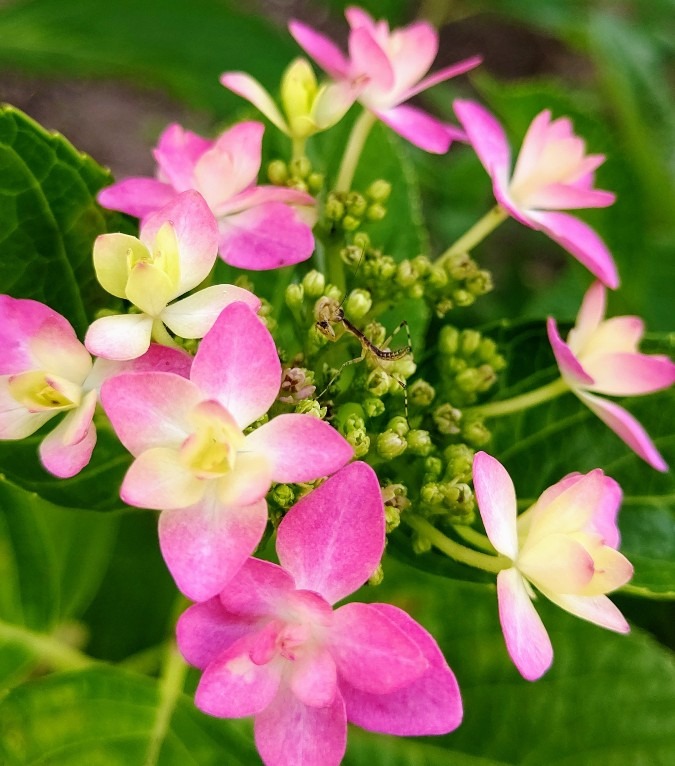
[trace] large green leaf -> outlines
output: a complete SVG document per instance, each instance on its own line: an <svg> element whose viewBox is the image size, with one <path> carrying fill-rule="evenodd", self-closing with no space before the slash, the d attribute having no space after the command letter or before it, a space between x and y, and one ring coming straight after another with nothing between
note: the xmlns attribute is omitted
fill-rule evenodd
<svg viewBox="0 0 675 766"><path fill-rule="evenodd" d="M11 107L0 107L0 245L3 254L0 264L0 291L16 298L32 298L43 302L64 315L82 336L96 308L110 303L96 281L92 263L92 244L97 235L108 230L121 230L126 224L121 216L103 211L95 202L96 191L111 182L110 174L85 155L77 151L61 136L49 133L21 112Z"/></svg>
<svg viewBox="0 0 675 766"><path fill-rule="evenodd" d="M257 759L250 738L243 737L237 725L204 716L197 711L187 697L180 695L176 701L167 700L156 680L134 676L118 670L97 668L52 677L27 684L13 691L0 705L0 761L7 766L25 766L28 762L63 766L127 766L134 764L152 766L217 766L255 763ZM159 735L159 747L153 742L158 736L158 721L166 714L168 718L166 730Z"/></svg>

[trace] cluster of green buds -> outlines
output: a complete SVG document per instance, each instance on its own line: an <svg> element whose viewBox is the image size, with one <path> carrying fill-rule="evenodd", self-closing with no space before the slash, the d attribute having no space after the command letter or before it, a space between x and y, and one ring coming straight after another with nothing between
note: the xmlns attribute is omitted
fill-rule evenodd
<svg viewBox="0 0 675 766"><path fill-rule="evenodd" d="M428 517L434 517L434 520L451 524L471 524L475 515L475 501L472 489L469 485L474 451L464 443L449 445L443 452L441 457L437 455L428 458L425 463L425 471L419 497L419 510Z"/></svg>
<svg viewBox="0 0 675 766"><path fill-rule="evenodd" d="M387 212L386 203L391 192L391 186L387 181L380 179L373 182L364 193L354 190L345 192L341 191L330 191L327 196L324 207L324 217L330 229L340 228L346 232L356 232L361 226L364 220L372 222L380 221L385 217Z"/></svg>
<svg viewBox="0 0 675 766"><path fill-rule="evenodd" d="M280 159L274 159L267 165L267 175L270 182L277 186L284 186L316 195L322 191L325 180L324 175L313 170L310 160L306 157L302 156L286 162Z"/></svg>

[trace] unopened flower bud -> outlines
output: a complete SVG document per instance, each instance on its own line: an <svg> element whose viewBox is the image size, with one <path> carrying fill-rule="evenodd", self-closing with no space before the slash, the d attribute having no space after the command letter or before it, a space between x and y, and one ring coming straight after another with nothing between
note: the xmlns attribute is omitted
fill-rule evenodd
<svg viewBox="0 0 675 766"><path fill-rule="evenodd" d="M333 221L340 221L345 214L345 207L343 202L331 191L326 200L325 207L325 214L327 219Z"/></svg>
<svg viewBox="0 0 675 766"><path fill-rule="evenodd" d="M478 369L471 367L460 372L455 379L455 383L459 389L467 393L475 392L479 390L482 379L482 377Z"/></svg>
<svg viewBox="0 0 675 766"><path fill-rule="evenodd" d="M441 289L447 285L448 279L446 272L442 267L432 264L429 270L428 278L428 282L431 287L435 289Z"/></svg>
<svg viewBox="0 0 675 766"><path fill-rule="evenodd" d="M395 509L398 513L398 517L400 520L400 513L406 510L410 505L410 501L407 496L407 487L400 483L386 485L381 491L385 509L385 514L391 509Z"/></svg>
<svg viewBox="0 0 675 766"><path fill-rule="evenodd" d="M364 196L357 192L353 191L348 193L345 202L348 214L352 215L360 219L365 214L367 207L367 202Z"/></svg>
<svg viewBox="0 0 675 766"><path fill-rule="evenodd" d="M391 532L399 526L401 518L400 511L397 507L385 505L385 529L387 534Z"/></svg>
<svg viewBox="0 0 675 766"><path fill-rule="evenodd" d="M295 177L291 177L287 183L288 187L301 192L307 193L309 190L307 183L303 180L299 178Z"/></svg>
<svg viewBox="0 0 675 766"><path fill-rule="evenodd" d="M435 312L438 317L441 318L445 317L448 312L455 306L449 298L444 298L435 303Z"/></svg>
<svg viewBox="0 0 675 766"><path fill-rule="evenodd" d="M381 562L373 572L368 579L368 585L375 587L380 585L384 579L384 574Z"/></svg>
<svg viewBox="0 0 675 766"><path fill-rule="evenodd" d="M372 222L382 221L386 216L387 210L385 206L379 203L369 205L365 213L367 219Z"/></svg>
<svg viewBox="0 0 675 766"><path fill-rule="evenodd" d="M422 379L417 379L408 389L408 397L411 405L422 407L426 407L431 404L435 396L435 390L428 382Z"/></svg>
<svg viewBox="0 0 675 766"><path fill-rule="evenodd" d="M391 256L385 255L382 255L378 261L377 268L377 275L381 280L386 281L392 279L395 275L397 271L397 264Z"/></svg>
<svg viewBox="0 0 675 766"><path fill-rule="evenodd" d="M313 299L323 295L325 287L325 278L323 274L316 270L310 270L304 277L302 281L302 286L307 297Z"/></svg>
<svg viewBox="0 0 675 766"><path fill-rule="evenodd" d="M460 335L460 351L463 356L467 357L475 353L479 348L482 337L479 331L468 329L463 329Z"/></svg>
<svg viewBox="0 0 675 766"><path fill-rule="evenodd" d="M281 186L285 185L288 178L288 170L285 162L279 159L269 162L267 169L267 174L268 178L272 184Z"/></svg>
<svg viewBox="0 0 675 766"><path fill-rule="evenodd" d="M381 346L384 342L387 336L386 328L380 323L376 321L372 321L367 324L363 331L365 336L374 344L377 346Z"/></svg>
<svg viewBox="0 0 675 766"><path fill-rule="evenodd" d="M343 217L341 222L342 228L346 231L354 231L360 227L361 223L361 219L349 214L348 214Z"/></svg>
<svg viewBox="0 0 675 766"><path fill-rule="evenodd" d="M271 498L276 504L282 508L289 508L295 501L295 493L292 487L286 484L279 484L271 491Z"/></svg>
<svg viewBox="0 0 675 766"><path fill-rule="evenodd" d="M447 461L446 476L448 479L465 482L471 479L472 473L472 465L475 452L467 444L455 444L447 447L444 451L444 456Z"/></svg>
<svg viewBox="0 0 675 766"><path fill-rule="evenodd" d="M321 420L325 418L327 412L326 407L322 407L316 399L306 399L301 401L296 405L295 412L299 414L307 414Z"/></svg>
<svg viewBox="0 0 675 766"><path fill-rule="evenodd" d="M311 171L311 163L307 157L301 156L303 157L298 157L290 161L289 166L289 171L292 176L303 180L307 178Z"/></svg>
<svg viewBox="0 0 675 766"><path fill-rule="evenodd" d="M387 201L391 193L392 186L389 182L383 179L379 179L374 181L373 181L366 192L366 195L373 201L383 203Z"/></svg>
<svg viewBox="0 0 675 766"><path fill-rule="evenodd" d="M425 504L431 506L439 506L444 502L445 497L440 484L436 482L430 482L422 485L420 492L420 500Z"/></svg>
<svg viewBox="0 0 675 766"><path fill-rule="evenodd" d="M301 307L304 299L304 289L302 284L292 283L287 286L285 293L285 300L288 307L292 309Z"/></svg>
<svg viewBox="0 0 675 766"><path fill-rule="evenodd" d="M461 307L467 307L471 305L475 302L475 295L467 290L463 289L458 289L452 292L452 298L456 306Z"/></svg>
<svg viewBox="0 0 675 766"><path fill-rule="evenodd" d="M294 137L303 138L308 136L315 132L315 127L309 118L318 88L316 77L312 68L308 61L303 58L296 58L287 68L282 76L280 92L281 102L288 121L291 133Z"/></svg>
<svg viewBox="0 0 675 766"><path fill-rule="evenodd" d="M357 458L361 458L368 454L370 447L370 438L367 434L364 428L356 428L346 433L345 438L351 445L354 449L354 456Z"/></svg>
<svg viewBox="0 0 675 766"><path fill-rule="evenodd" d="M368 397L363 402L363 407L366 415L370 418L374 418L379 416L384 413L385 409L384 403L381 398L373 397Z"/></svg>
<svg viewBox="0 0 675 766"><path fill-rule="evenodd" d="M439 337L439 350L442 354L453 355L457 352L459 345L459 338L460 334L458 329L450 325L446 325L441 330Z"/></svg>
<svg viewBox="0 0 675 766"><path fill-rule="evenodd" d="M325 296L339 304L342 299L342 292L338 286L331 284L327 284L324 293Z"/></svg>
<svg viewBox="0 0 675 766"><path fill-rule="evenodd" d="M368 392L375 396L380 397L389 392L391 380L390 376L384 371L380 369L375 369L370 372L365 383L365 387Z"/></svg>
<svg viewBox="0 0 675 766"><path fill-rule="evenodd" d="M464 439L472 445L476 447L483 447L490 439L491 433L485 425L482 419L477 418L464 421L462 425L461 432Z"/></svg>
<svg viewBox="0 0 675 766"><path fill-rule="evenodd" d="M296 367L284 369L282 377L281 389L279 400L285 403L294 403L306 399L312 395L316 389L313 383L313 372L304 368Z"/></svg>
<svg viewBox="0 0 675 766"><path fill-rule="evenodd" d="M380 457L389 460L393 459L403 454L407 447L407 443L404 437L392 431L388 430L378 435L376 446L377 452Z"/></svg>
<svg viewBox="0 0 675 766"><path fill-rule="evenodd" d="M423 536L416 533L413 535L412 542L412 549L416 554L420 555L426 553L430 551L432 547L432 543L428 538Z"/></svg>
<svg viewBox="0 0 675 766"><path fill-rule="evenodd" d="M460 424L462 417L461 411L455 408L449 403L444 403L435 409L432 415L434 421L440 433L448 435L458 434L460 431Z"/></svg>
<svg viewBox="0 0 675 766"><path fill-rule="evenodd" d="M365 317L372 307L372 297L368 290L358 288L351 291L345 303L345 315L349 316L353 321L357 321Z"/></svg>
<svg viewBox="0 0 675 766"><path fill-rule="evenodd" d="M405 436L410 430L408 422L406 418L402 416L398 416L391 418L387 425L387 429L392 431L396 433L401 436Z"/></svg>
<svg viewBox="0 0 675 766"><path fill-rule="evenodd" d="M433 448L433 446L429 432L425 430L415 429L407 433L408 448L411 453L422 456L427 456Z"/></svg>
<svg viewBox="0 0 675 766"><path fill-rule="evenodd" d="M476 274L477 270L477 266L467 253L461 253L450 256L444 263L444 266L449 276L455 281L460 282Z"/></svg>
<svg viewBox="0 0 675 766"><path fill-rule="evenodd" d="M466 287L475 297L480 296L492 291L494 286L491 273L486 270L480 270L476 275L466 280Z"/></svg>
<svg viewBox="0 0 675 766"><path fill-rule="evenodd" d="M319 193L322 189L324 185L325 181L325 176L321 173L315 172L311 172L307 179L307 184L310 192L314 194Z"/></svg>
<svg viewBox="0 0 675 766"><path fill-rule="evenodd" d="M402 287L408 287L413 285L417 279L417 274L414 270L410 260L404 260L399 263L396 274L396 282Z"/></svg>

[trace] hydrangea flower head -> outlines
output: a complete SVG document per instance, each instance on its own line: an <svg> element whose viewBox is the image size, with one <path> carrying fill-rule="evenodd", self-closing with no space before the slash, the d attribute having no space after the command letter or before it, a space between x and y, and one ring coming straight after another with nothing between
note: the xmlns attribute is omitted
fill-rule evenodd
<svg viewBox="0 0 675 766"><path fill-rule="evenodd" d="M162 133L154 153L158 165L157 178L135 177L118 182L102 190L98 196L99 204L143 219L170 203L181 193L191 189L201 193L217 222L217 248L222 259L233 266L254 270L272 269L306 260L313 253L314 243L312 232L303 215L294 205L314 209L315 201L310 195L291 188L256 185L260 167L264 126L257 122L242 122L225 131L213 142L175 124L171 125Z"/></svg>
<svg viewBox="0 0 675 766"><path fill-rule="evenodd" d="M597 393L613 396L629 396L646 394L666 388L675 383L675 365L667 356L642 354L637 350L644 331L644 322L637 316L624 316L605 319L606 291L602 283L596 282L588 290L582 303L574 329L570 332L566 343L560 336L555 319L549 318L547 328L549 337L561 374L577 397L585 404L646 462L659 471L668 471L667 464L642 426L630 413L616 403L595 395Z"/></svg>
<svg viewBox="0 0 675 766"><path fill-rule="evenodd" d="M551 601L572 614L611 630L622 633L629 632L629 627L622 615L605 594L625 584L632 577L633 568L626 558L618 552L619 536L616 519L622 495L619 485L599 469L586 474L570 474L546 490L526 512L517 517L516 495L510 476L498 460L483 452L477 452L473 465L474 484L478 506L489 540L497 551L512 560L513 566L499 572L497 579L499 614L508 652L519 671L528 680L536 680L544 674L552 662L553 652L548 634L532 603L535 595L530 583Z"/></svg>
<svg viewBox="0 0 675 766"><path fill-rule="evenodd" d="M291 33L300 46L337 82L348 83L360 88L358 99L365 107L396 132L418 147L433 153L446 153L453 139L465 139L464 132L443 123L417 107L404 104L409 99L432 86L473 69L481 63L480 57L472 57L425 77L438 52L439 42L437 31L427 22L416 22L404 28L390 30L387 21L376 21L365 11L355 6L344 11L350 28L348 45L349 53L348 57L329 39L299 21L291 21L289 26Z"/></svg>
<svg viewBox="0 0 675 766"><path fill-rule="evenodd" d="M247 304L235 302L226 307L202 341L192 364L189 380L172 374L156 372L121 374L105 382L101 391L102 403L120 440L136 458L125 477L121 491L122 499L130 505L161 510L159 533L163 556L179 587L188 597L203 601L219 592L260 542L267 520L267 507L264 498L272 482L309 482L338 470L352 457L353 449L333 427L309 415L281 414L246 435L244 430L264 415L277 398L281 382L281 366L272 336Z"/></svg>
<svg viewBox="0 0 675 766"><path fill-rule="evenodd" d="M372 731L403 735L442 734L455 729L462 720L462 706L457 683L433 638L405 612L388 604L349 603L333 610L333 605L361 586L374 571L384 550L384 512L377 477L369 466L358 462L347 466L292 507L278 528L277 550L281 566L250 558L220 597L189 607L177 624L178 646L187 660L204 671L196 695L197 707L218 717L255 716L255 741L266 766L302 763L306 766L338 766L346 748L347 720Z"/></svg>
<svg viewBox="0 0 675 766"><path fill-rule="evenodd" d="M501 207L517 220L529 227L544 232L574 256L599 279L610 288L618 288L619 280L615 263L605 244L592 228L577 218L560 210L609 206L616 200L613 193L593 188L595 170L606 158L602 155L585 155L585 142L574 134L569 118L552 120L550 110L543 110L532 122L525 137L514 170L511 174L511 153L504 130L495 117L482 106L472 101L455 100L454 109L480 161L492 179L494 194Z"/></svg>

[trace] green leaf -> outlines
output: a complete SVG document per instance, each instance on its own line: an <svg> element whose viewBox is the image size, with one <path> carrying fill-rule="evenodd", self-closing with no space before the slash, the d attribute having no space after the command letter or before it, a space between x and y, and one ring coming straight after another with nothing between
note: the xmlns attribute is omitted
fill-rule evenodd
<svg viewBox="0 0 675 766"><path fill-rule="evenodd" d="M39 762L63 766L125 766L132 764L151 766L220 766L224 763L235 765L255 763L257 759L251 740L240 734L238 724L207 717L195 709L190 699L181 695L174 709L168 711L170 718L157 758L148 758L158 717L166 712L157 680L134 676L119 670L98 668L54 676L26 684L10 693L0 705L0 762L9 766L16 766Z"/></svg>
<svg viewBox="0 0 675 766"><path fill-rule="evenodd" d="M140 86L161 88L190 105L223 118L245 102L219 85L218 76L224 71L245 69L270 88L278 88L281 73L297 50L290 37L254 15L240 11L236 4L217 0L147 0L140 2L125 0L104 4L91 0L31 0L12 4L0 13L0 63L6 67L53 76L57 73L77 76L120 77Z"/></svg>
<svg viewBox="0 0 675 766"><path fill-rule="evenodd" d="M0 245L3 255L0 264L0 291L16 298L32 298L45 303L66 317L82 336L96 308L110 302L96 281L92 261L92 244L97 235L110 229L121 230L126 227L123 217L102 210L95 201L96 192L112 181L110 174L85 155L78 152L61 136L49 133L13 107L0 107Z"/></svg>

